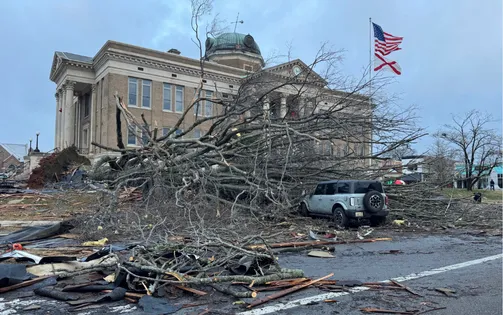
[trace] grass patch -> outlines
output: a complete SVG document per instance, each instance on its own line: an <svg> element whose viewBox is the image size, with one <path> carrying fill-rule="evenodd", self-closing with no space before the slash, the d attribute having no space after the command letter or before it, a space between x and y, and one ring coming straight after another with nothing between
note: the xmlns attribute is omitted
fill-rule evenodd
<svg viewBox="0 0 503 315"><path fill-rule="evenodd" d="M468 191L465 189L444 189L439 192L450 199L451 196L456 199L471 199L475 193L480 192L483 196L482 202L490 201L491 203L498 202L502 202L503 196L503 190L497 190L493 191L491 190L475 189L472 191Z"/></svg>

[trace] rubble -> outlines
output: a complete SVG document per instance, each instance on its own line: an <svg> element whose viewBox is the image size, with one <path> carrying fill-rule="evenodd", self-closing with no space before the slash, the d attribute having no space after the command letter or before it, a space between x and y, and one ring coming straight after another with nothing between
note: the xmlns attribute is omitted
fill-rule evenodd
<svg viewBox="0 0 503 315"><path fill-rule="evenodd" d="M57 152L55 152L41 159L38 167L33 170L28 180L28 186L33 189L36 188L42 188L51 183L54 183L62 181L71 181L74 179L81 182L83 173L79 169L80 167L85 165L90 166L90 161L83 156L79 155L76 146L72 146Z"/></svg>

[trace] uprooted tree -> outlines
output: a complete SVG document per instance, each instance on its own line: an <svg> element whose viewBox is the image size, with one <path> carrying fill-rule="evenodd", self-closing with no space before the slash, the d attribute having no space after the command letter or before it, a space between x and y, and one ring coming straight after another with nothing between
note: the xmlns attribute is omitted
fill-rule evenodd
<svg viewBox="0 0 503 315"><path fill-rule="evenodd" d="M480 179L484 175L490 174L493 169L501 160L501 136L487 126L492 120L490 115L484 114L476 110L473 110L460 117L458 116L453 117L453 123L446 126L436 134L437 138L443 139L455 148L463 162L464 169L463 171L467 190L472 190L475 185Z"/></svg>
<svg viewBox="0 0 503 315"><path fill-rule="evenodd" d="M372 161L381 158L386 154L423 136L423 130L415 125L412 108L402 108L383 92L390 81L386 78L375 76L370 83L365 72L360 80L351 80L336 68L342 54L323 45L309 65L296 61L303 68L300 74L294 75L291 71L281 72L283 68L290 68L294 62L289 62L250 73L243 73L237 92L227 96L219 90L218 86L205 83L208 74L199 27L200 19L211 11L211 3L194 1L192 23L200 56L199 83L192 99L175 125L164 135L156 128L151 128L145 120L131 114L121 96L116 94L118 149L106 148L97 143L92 145L119 152L120 158L105 157L95 166L94 173L107 179L116 191L125 186L141 186L148 197L157 195L174 200L179 208L190 208L197 198L218 205L228 205L233 216L238 208L260 212L266 209L287 209L296 205L303 190L318 181L333 178L376 178L380 176ZM139 130L137 137L142 146L138 149L124 148L120 131L122 120L133 130ZM203 104L210 104L213 109L211 116L194 115ZM191 136L195 129L202 131L199 139ZM211 23L206 35L214 33L215 24ZM209 89L214 91L211 96L202 92Z"/></svg>

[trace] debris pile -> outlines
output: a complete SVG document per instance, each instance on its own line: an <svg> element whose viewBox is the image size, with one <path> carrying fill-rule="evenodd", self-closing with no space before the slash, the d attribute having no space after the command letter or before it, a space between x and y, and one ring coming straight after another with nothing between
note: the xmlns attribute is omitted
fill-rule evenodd
<svg viewBox="0 0 503 315"><path fill-rule="evenodd" d="M238 300L236 305L245 303L247 308L252 308L297 291L310 287L328 291L343 289L352 284L329 279L333 273L317 279L306 278L302 270L281 268L277 259L278 250L319 248L323 250L328 245L382 241L387 239L370 239L343 241L336 238L276 243L272 242L274 235L247 236L238 240L223 238L221 233L171 236L161 245L147 246L142 242L131 242L126 245L109 243L107 238L95 241L82 243L73 235L68 233L71 226L65 222L49 225L31 226L1 237L0 245L5 251L0 257L0 267L3 277L0 281L0 293L25 288L40 296L66 302L71 310L81 310L96 304L118 301L134 303L144 310L161 308L175 311L181 308L200 306L202 303L174 304L164 297L182 296L208 303L205 299L216 294L223 294Z"/></svg>
<svg viewBox="0 0 503 315"><path fill-rule="evenodd" d="M82 165L91 165L89 160L83 156L79 155L75 146L71 146L62 150L62 151L52 153L52 154L41 159L38 167L33 170L28 180L28 186L33 189L45 187L47 184L62 181L67 175L74 176Z"/></svg>
<svg viewBox="0 0 503 315"><path fill-rule="evenodd" d="M501 204L487 204L476 203L472 200L452 198L439 194L439 188L427 183L420 183L406 186L398 185L389 186L385 191L390 200L390 222L396 222L395 226L408 227L446 228L463 227L489 229L501 229L501 212L496 209L501 209Z"/></svg>

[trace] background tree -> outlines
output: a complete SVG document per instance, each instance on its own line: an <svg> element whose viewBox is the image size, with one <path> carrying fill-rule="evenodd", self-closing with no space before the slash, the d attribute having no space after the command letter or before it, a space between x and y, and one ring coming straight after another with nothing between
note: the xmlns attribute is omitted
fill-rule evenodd
<svg viewBox="0 0 503 315"><path fill-rule="evenodd" d="M446 140L437 137L429 152L427 161L426 161L429 172L429 181L442 189L448 185L453 183L455 175L455 169L456 153L454 149L450 147L448 142Z"/></svg>
<svg viewBox="0 0 503 315"><path fill-rule="evenodd" d="M492 120L491 116L480 112L476 110L472 110L463 116L454 116L452 124L447 125L436 134L436 137L443 139L453 146L457 151L464 165L464 170L467 190L472 190L475 185L483 175L488 175L492 170L501 160L501 135L497 134L495 130L488 128L488 125Z"/></svg>
<svg viewBox="0 0 503 315"><path fill-rule="evenodd" d="M407 143L399 146L384 155L385 157L400 161L401 160L406 156L416 155L417 154L416 150L412 148L410 144Z"/></svg>

